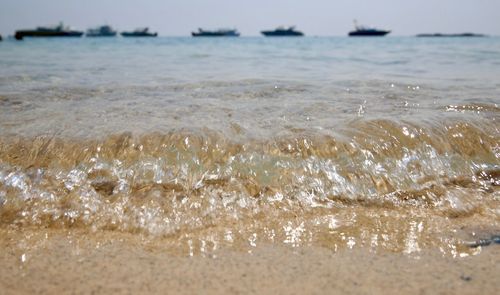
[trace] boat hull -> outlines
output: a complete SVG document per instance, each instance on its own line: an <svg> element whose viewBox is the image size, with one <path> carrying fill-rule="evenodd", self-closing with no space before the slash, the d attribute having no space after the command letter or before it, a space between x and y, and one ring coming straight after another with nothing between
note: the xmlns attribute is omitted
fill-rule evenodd
<svg viewBox="0 0 500 295"><path fill-rule="evenodd" d="M192 37L238 37L241 35L238 33L230 34L224 33L220 33L214 32L210 33L204 32L202 33L192 32Z"/></svg>
<svg viewBox="0 0 500 295"><path fill-rule="evenodd" d="M300 37L305 35L301 32L293 31L292 32L288 31L284 32L276 31L262 31L261 34L267 37Z"/></svg>
<svg viewBox="0 0 500 295"><path fill-rule="evenodd" d="M22 31L16 31L15 35L15 39L20 40L21 40L25 37L80 37L85 33L78 31L60 31L56 32L46 31L20 30Z"/></svg>
<svg viewBox="0 0 500 295"><path fill-rule="evenodd" d="M128 32L124 32L120 34L122 35L120 36L127 37L156 37L159 35L156 33L140 33Z"/></svg>
<svg viewBox="0 0 500 295"><path fill-rule="evenodd" d="M88 34L87 32L86 37L116 37L117 33L115 32L116 33L102 34Z"/></svg>
<svg viewBox="0 0 500 295"><path fill-rule="evenodd" d="M378 30L376 31L350 31L348 35L353 37L364 36L369 36L367 37L374 36L372 37L380 36L378 37L384 36L390 33L390 31L386 31Z"/></svg>

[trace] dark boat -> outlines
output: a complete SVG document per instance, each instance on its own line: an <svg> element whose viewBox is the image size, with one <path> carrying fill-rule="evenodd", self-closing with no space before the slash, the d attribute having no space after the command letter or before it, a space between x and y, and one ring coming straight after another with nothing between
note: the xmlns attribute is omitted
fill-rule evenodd
<svg viewBox="0 0 500 295"><path fill-rule="evenodd" d="M149 32L149 28L145 27L147 28L139 28L131 32L123 32L120 34L124 37L157 37L158 35L158 33L157 32L151 33L153 32Z"/></svg>
<svg viewBox="0 0 500 295"><path fill-rule="evenodd" d="M59 25L51 27L38 27L34 30L20 30L16 31L15 35L15 39L21 40L25 37L81 37L84 33L80 31L72 30L68 27L65 27L62 22Z"/></svg>
<svg viewBox="0 0 500 295"><path fill-rule="evenodd" d="M274 37L293 36L303 36L305 35L301 32L296 30L294 26L292 26L288 28L283 27L279 27L274 30L265 31L261 31L261 35L262 34L267 37Z"/></svg>
<svg viewBox="0 0 500 295"><path fill-rule="evenodd" d="M384 36L390 33L392 31L388 30L382 30L370 27L363 26L359 26L356 21L354 21L355 25L355 30L348 33L349 36Z"/></svg>
<svg viewBox="0 0 500 295"><path fill-rule="evenodd" d="M0 41L2 41L2 36L0 34Z"/></svg>
<svg viewBox="0 0 500 295"><path fill-rule="evenodd" d="M419 34L415 36L418 37L486 37L486 35L482 34L468 33L450 34L436 33L432 33L434 34Z"/></svg>
<svg viewBox="0 0 500 295"><path fill-rule="evenodd" d="M197 32L192 32L192 36L195 37L239 37L240 33L235 29L221 29L213 31L205 30L199 28Z"/></svg>
<svg viewBox="0 0 500 295"><path fill-rule="evenodd" d="M113 30L113 28L112 27L108 25L104 25L99 27L93 28L87 30L86 35L88 37L113 37L117 35L117 31Z"/></svg>

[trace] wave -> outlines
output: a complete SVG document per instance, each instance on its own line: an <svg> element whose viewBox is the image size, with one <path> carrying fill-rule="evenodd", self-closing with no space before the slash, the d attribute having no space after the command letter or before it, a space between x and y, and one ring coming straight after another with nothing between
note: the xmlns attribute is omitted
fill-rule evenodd
<svg viewBox="0 0 500 295"><path fill-rule="evenodd" d="M388 120L368 120L354 122L337 136L319 134L309 130L300 130L266 140L227 136L214 130L184 130L136 135L125 133L92 139L83 139L54 136L25 137L9 136L0 137L0 227L81 228L91 230L112 230L170 238L183 244L211 240L213 245L252 245L256 243L279 241L295 246L312 244L329 247L349 247L359 244L407 252L426 245L450 249L464 243L456 234L466 225L488 225L500 229L499 211L500 157L499 134L494 126L482 126L469 121L453 121L434 128Z"/></svg>

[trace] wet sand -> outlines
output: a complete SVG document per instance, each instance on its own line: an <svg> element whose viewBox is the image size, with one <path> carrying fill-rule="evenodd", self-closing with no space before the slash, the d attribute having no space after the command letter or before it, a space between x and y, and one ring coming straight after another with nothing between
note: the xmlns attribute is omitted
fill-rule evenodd
<svg viewBox="0 0 500 295"><path fill-rule="evenodd" d="M362 248L346 249L336 252L318 247L291 248L278 245L265 245L252 249L251 253L241 251L221 250L209 255L195 255L191 257L174 253L164 248L160 241L151 242L138 235L115 233L84 234L59 231L46 232L46 238L40 238L40 232L8 233L4 231L1 236L0 275L1 294L139 294L143 293L166 294L362 294L494 294L500 289L498 274L500 270L500 245L493 245L477 250L481 254L457 259L434 251L424 251L411 255L382 251L375 253Z"/></svg>

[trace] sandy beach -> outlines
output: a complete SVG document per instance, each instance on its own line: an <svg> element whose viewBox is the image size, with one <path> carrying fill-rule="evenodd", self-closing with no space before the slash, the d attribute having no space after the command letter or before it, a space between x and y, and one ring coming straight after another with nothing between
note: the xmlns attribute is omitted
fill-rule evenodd
<svg viewBox="0 0 500 295"><path fill-rule="evenodd" d="M500 245L492 245L478 250L478 255L460 258L445 256L435 251L425 251L412 255L383 251L375 253L363 248L335 252L317 247L292 248L276 245L260 246L248 252L238 251L221 251L207 255L196 255L192 257L176 254L163 247L161 241L147 241L134 235L98 233L91 235L65 231L51 231L45 233L47 238L40 239L40 232L8 233L4 231L1 236L0 275L0 286L3 294L207 294L456 294L494 294L500 287L498 276L500 269Z"/></svg>

